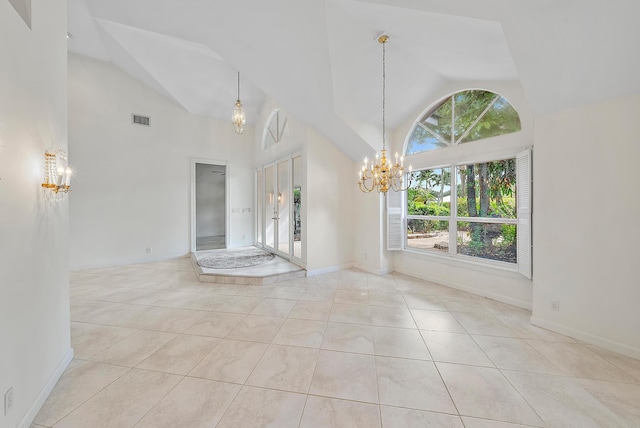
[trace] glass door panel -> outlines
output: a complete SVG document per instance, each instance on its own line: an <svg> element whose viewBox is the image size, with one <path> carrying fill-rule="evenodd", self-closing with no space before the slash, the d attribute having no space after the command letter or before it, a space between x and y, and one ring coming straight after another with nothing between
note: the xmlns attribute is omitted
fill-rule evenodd
<svg viewBox="0 0 640 428"><path fill-rule="evenodd" d="M276 221L277 215L277 199L275 190L275 166L269 166L264 169L264 225L265 240L264 244L271 249L275 249L276 241L276 232L277 225Z"/></svg>
<svg viewBox="0 0 640 428"><path fill-rule="evenodd" d="M277 247L280 252L290 255L290 215L291 193L290 179L289 160L281 161L277 166L277 189L276 208L277 216L278 223L277 230Z"/></svg>
<svg viewBox="0 0 640 428"><path fill-rule="evenodd" d="M292 221L293 229L293 257L302 260L302 253L301 214L301 205L302 189L301 185L302 175L302 164L301 157L297 156L292 159L293 167L293 217Z"/></svg>
<svg viewBox="0 0 640 428"><path fill-rule="evenodd" d="M256 171L256 193L257 197L256 204L256 242L260 247L263 243L263 215L264 211L263 206L263 197L264 193L263 184L263 172L261 168Z"/></svg>

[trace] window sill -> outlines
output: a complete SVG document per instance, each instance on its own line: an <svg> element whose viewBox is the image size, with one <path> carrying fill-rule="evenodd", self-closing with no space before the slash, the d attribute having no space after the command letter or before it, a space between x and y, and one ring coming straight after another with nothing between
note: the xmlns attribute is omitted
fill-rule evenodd
<svg viewBox="0 0 640 428"><path fill-rule="evenodd" d="M470 257L462 256L452 257L451 255L439 254L405 248L397 254L405 255L415 259L425 260L427 258L439 263L461 268L497 275L525 279L523 275L518 272L517 265L509 263L493 261L477 261Z"/></svg>

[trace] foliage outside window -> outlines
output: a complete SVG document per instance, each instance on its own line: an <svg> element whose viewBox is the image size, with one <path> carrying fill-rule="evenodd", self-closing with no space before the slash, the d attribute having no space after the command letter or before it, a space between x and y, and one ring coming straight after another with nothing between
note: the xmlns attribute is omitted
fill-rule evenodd
<svg viewBox="0 0 640 428"><path fill-rule="evenodd" d="M522 128L518 114L511 104L503 97L490 91L478 90L468 90L454 94L443 100L424 115L415 125L408 142L406 155L438 149L505 134L516 132Z"/></svg>
<svg viewBox="0 0 640 428"><path fill-rule="evenodd" d="M413 183L407 194L407 233L406 248L442 253L454 256L460 255L480 258L509 263L517 263L516 223L516 165L515 158L482 163L459 165L413 172Z"/></svg>

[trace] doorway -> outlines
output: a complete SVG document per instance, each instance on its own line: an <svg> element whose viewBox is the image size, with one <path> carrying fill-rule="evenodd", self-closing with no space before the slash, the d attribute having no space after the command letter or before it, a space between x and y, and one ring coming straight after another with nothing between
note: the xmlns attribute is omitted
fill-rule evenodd
<svg viewBox="0 0 640 428"><path fill-rule="evenodd" d="M256 171L257 205L256 225L257 235L256 241L257 245L301 266L304 266L302 244L303 238L302 227L302 164L300 155L296 154L266 165Z"/></svg>
<svg viewBox="0 0 640 428"><path fill-rule="evenodd" d="M191 248L192 252L215 249L222 249L227 247L228 239L227 201L228 197L228 166L226 162L213 161L198 159L192 159L192 193Z"/></svg>

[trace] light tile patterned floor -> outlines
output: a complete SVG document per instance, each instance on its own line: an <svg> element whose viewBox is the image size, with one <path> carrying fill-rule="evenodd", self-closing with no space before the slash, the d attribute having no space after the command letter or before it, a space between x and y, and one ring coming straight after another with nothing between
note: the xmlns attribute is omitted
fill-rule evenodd
<svg viewBox="0 0 640 428"><path fill-rule="evenodd" d="M351 270L264 286L198 283L188 258L148 264L71 273L71 296L72 344L76 355L34 422L34 427L308 427L433 427L502 428L519 426L580 427L640 427L640 361L528 325L529 312L442 286L394 274L381 277Z"/></svg>

